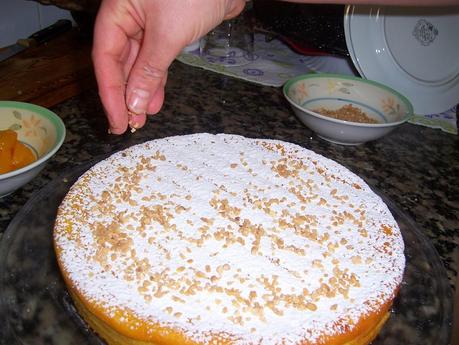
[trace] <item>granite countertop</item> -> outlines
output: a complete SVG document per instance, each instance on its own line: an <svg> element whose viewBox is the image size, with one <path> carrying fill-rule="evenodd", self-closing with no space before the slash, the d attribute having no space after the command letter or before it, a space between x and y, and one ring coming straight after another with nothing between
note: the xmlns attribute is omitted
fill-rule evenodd
<svg viewBox="0 0 459 345"><path fill-rule="evenodd" d="M459 175L459 137L429 128L407 124L380 140L359 146L342 146L330 143L319 138L298 121L283 97L281 89L253 84L175 62L171 68L167 86L165 105L159 114L150 117L145 127L138 131L120 136L115 136L107 134L107 125L96 90L89 90L52 108L64 121L67 129L67 136L62 147L36 179L16 192L0 200L0 233L4 232L15 215L34 193L68 169L73 169L90 160L147 140L169 136L203 132L237 134L249 137L278 139L293 142L339 162L358 175L409 216L435 247L446 269L450 284L454 286L459 266L459 185L456 180Z"/></svg>

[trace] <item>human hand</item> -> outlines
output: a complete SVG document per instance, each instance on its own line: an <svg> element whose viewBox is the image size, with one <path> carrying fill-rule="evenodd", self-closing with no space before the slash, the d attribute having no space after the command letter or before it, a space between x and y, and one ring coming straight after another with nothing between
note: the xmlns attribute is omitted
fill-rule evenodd
<svg viewBox="0 0 459 345"><path fill-rule="evenodd" d="M164 100L164 88L167 78L168 67L183 48L201 37L224 20L234 17L241 12L245 4L245 0L103 0L96 21L92 53L99 92L109 123L111 133L118 134L124 133L128 127L139 128L145 124L147 114L156 114L160 109Z"/></svg>

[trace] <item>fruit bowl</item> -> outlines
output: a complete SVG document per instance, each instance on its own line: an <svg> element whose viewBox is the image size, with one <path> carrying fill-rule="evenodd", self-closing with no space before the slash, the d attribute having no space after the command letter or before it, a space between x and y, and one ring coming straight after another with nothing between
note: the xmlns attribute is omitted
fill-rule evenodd
<svg viewBox="0 0 459 345"><path fill-rule="evenodd" d="M0 101L0 130L3 134L8 133L8 139L0 144L0 155L2 167L9 164L6 159L11 159L10 154L6 155L7 145L21 145L23 152L28 151L33 157L32 161L23 166L16 168L4 170L0 174L0 198L11 193L33 179L44 167L49 159L56 153L63 143L65 136L65 126L59 116L47 109L33 104L20 102L6 101ZM11 140L16 141L11 144Z"/></svg>

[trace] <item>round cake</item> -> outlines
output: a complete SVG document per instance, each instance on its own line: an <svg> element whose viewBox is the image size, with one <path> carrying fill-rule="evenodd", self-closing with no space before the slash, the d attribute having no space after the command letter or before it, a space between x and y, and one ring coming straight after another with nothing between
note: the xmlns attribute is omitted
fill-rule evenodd
<svg viewBox="0 0 459 345"><path fill-rule="evenodd" d="M54 230L54 244L61 272L78 311L92 329L109 344L367 344L373 340L389 316L391 306L401 284L405 264L403 240L399 229L386 205L361 179L339 164L294 144L274 140L250 139L234 135L193 134L150 141L119 152L95 165L73 185L59 208Z"/></svg>

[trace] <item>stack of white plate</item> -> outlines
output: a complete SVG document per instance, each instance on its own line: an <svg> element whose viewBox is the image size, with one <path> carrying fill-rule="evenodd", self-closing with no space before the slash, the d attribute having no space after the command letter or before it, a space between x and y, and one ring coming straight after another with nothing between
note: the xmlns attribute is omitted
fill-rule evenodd
<svg viewBox="0 0 459 345"><path fill-rule="evenodd" d="M419 8L409 7L381 7L348 5L345 10L344 25L346 41L350 56L357 70L362 77L383 83L397 90L409 98L413 105L416 114L436 114L450 109L459 103L459 6L438 8L426 7Z"/></svg>

